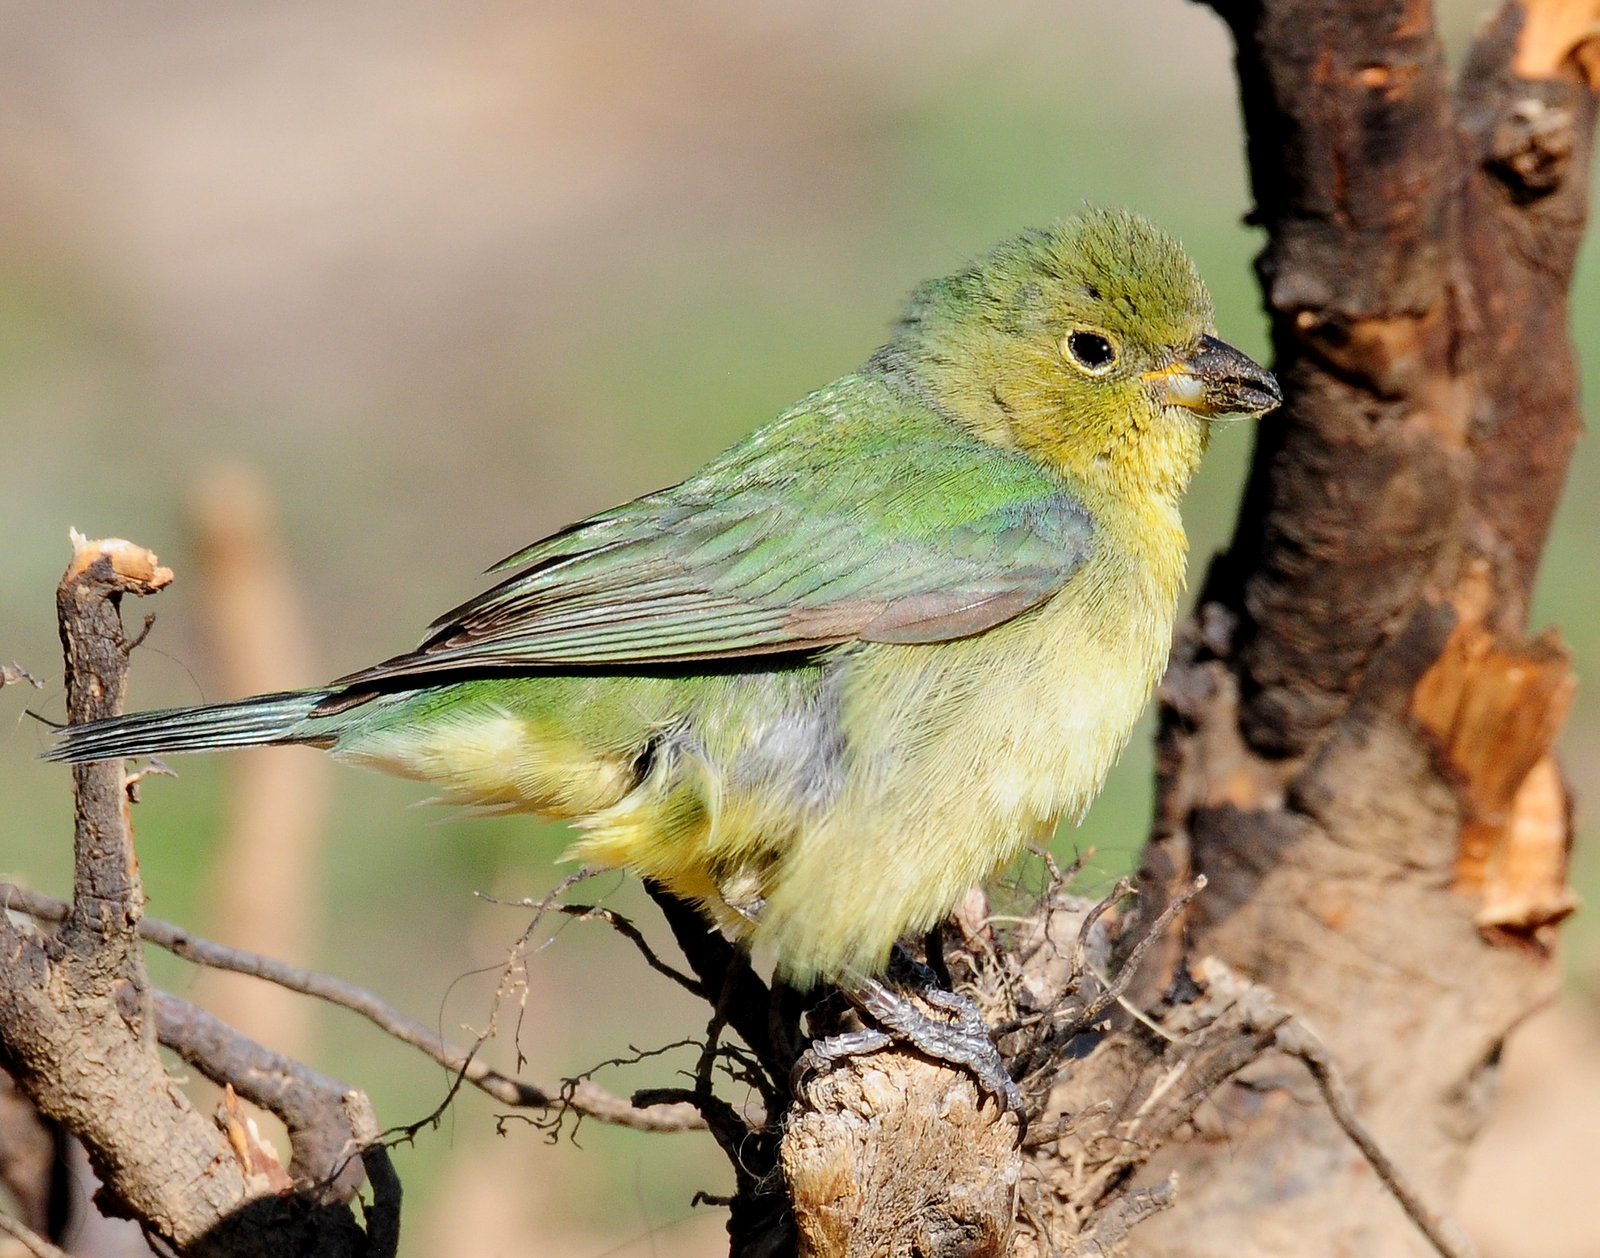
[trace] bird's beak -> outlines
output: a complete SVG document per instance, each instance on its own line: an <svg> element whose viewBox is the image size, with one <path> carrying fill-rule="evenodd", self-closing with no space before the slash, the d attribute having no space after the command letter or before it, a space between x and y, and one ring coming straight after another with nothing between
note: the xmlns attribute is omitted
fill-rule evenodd
<svg viewBox="0 0 1600 1258"><path fill-rule="evenodd" d="M1200 338L1194 350L1169 366L1143 375L1161 404L1185 407L1209 418L1258 416L1277 407L1284 398L1275 377L1246 355L1215 337L1205 335Z"/></svg>

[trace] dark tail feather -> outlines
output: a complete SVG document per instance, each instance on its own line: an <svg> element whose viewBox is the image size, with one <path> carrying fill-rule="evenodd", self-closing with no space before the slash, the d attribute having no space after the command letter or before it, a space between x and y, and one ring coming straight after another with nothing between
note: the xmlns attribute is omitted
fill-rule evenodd
<svg viewBox="0 0 1600 1258"><path fill-rule="evenodd" d="M328 690L280 693L206 706L144 712L60 729L58 744L41 757L46 760L73 763L141 755L188 752L313 741L318 738L300 728L317 705L329 696Z"/></svg>

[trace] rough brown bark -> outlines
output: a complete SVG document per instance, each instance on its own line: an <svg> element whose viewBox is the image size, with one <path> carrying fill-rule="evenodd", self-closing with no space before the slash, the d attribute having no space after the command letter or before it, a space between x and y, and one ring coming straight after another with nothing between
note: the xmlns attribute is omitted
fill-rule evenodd
<svg viewBox="0 0 1600 1258"><path fill-rule="evenodd" d="M194 1244L231 1207L247 1199L243 1174L217 1129L195 1113L167 1077L154 1050L154 1024L136 931L144 900L127 826L124 769L120 761L75 766L76 809L74 902L71 911L56 933L43 938L0 914L0 986L0 1050L6 1070L42 1113L83 1139L99 1177L118 1202L179 1248ZM118 607L123 594L152 594L172 578L149 554L125 543L100 546L80 543L57 595L66 658L69 719L81 722L115 714L122 704L127 654Z"/></svg>

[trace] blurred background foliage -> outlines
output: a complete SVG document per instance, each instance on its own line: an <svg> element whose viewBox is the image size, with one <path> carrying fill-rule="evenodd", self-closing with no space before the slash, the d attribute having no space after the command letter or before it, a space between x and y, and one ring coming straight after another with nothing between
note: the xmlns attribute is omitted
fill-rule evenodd
<svg viewBox="0 0 1600 1258"><path fill-rule="evenodd" d="M428 619L475 591L487 563L575 517L674 480L791 400L857 364L876 346L913 283L953 269L1006 234L1093 202L1136 206L1185 239L1214 291L1221 333L1250 353L1266 353L1228 40L1210 11L1174 0L956 3L744 0L516 4L491 0L225 6L178 0L123 6L59 0L0 6L0 661L16 658L49 685L0 699L0 869L56 893L70 885L70 801L64 771L34 761L47 736L21 708L61 713L51 590L65 562L67 526L149 544L178 572L149 645L136 655L131 707L225 698L196 580L196 502L242 467L274 500L315 659L309 683L413 645ZM527 916L473 895L540 896L561 873L559 828L412 808L422 789L345 770L337 774L305 898L314 908L290 950L456 1032L485 1025L503 954ZM688 1204L695 1189L724 1190L728 1177L708 1139L583 1128L574 1147L512 1120L497 1137L491 1103L472 1094L398 1157L408 1196L406 1253L578 1255L717 1252L722 1213ZM705 1016L596 924L551 930L532 962L519 1039L533 1075L550 1080L697 1032ZM135 817L151 912L229 939L215 906L254 889L216 886L231 769L224 757L182 760L178 781L151 780ZM1600 657L1594 572L1600 457L1583 445L1538 586L1537 622L1560 624L1586 674ZM300 1050L323 1068L368 1088L389 1124L424 1116L446 1091L444 1073L350 1017L323 1010ZM1131 864L1150 819L1150 753L1145 729L1082 829L1059 836L1059 849L1093 844L1100 879ZM1221 433L1190 497L1193 578L1228 535L1252 435L1243 427ZM1566 766L1583 798L1600 779L1600 698L1585 687L1564 739ZM1578 280L1574 321L1588 376L1600 369L1600 283L1591 242ZM1600 931L1582 914L1567 931L1574 1000L1594 999ZM693 1059L684 1051L601 1077L619 1091L665 1081ZM660 933L636 886L613 876L598 891ZM1577 884L1591 904L1600 892L1593 826L1585 823ZM1441 17L1453 49L1463 46L1475 9L1452 5ZM193 975L157 957L158 980L188 992Z"/></svg>

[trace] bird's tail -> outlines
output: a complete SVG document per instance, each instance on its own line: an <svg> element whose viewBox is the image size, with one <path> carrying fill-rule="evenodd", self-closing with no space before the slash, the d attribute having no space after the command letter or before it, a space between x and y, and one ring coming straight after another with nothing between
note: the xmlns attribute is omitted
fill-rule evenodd
<svg viewBox="0 0 1600 1258"><path fill-rule="evenodd" d="M328 734L313 732L307 725L314 708L331 695L327 690L278 693L205 706L150 711L61 728L57 744L42 755L45 760L73 763L133 756L323 741Z"/></svg>

